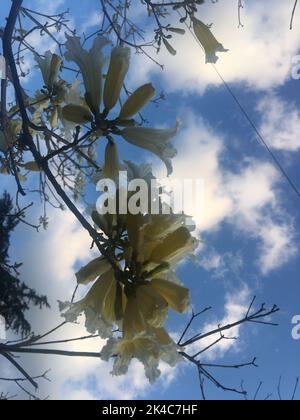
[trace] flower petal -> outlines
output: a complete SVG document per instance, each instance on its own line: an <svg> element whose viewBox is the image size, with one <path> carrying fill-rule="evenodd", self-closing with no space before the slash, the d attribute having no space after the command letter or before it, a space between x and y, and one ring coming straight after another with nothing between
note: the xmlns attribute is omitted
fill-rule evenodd
<svg viewBox="0 0 300 420"><path fill-rule="evenodd" d="M177 312L183 313L189 310L190 304L190 293L189 289L183 287L169 281L161 279L154 279L151 283L151 287L157 291L168 303L171 308Z"/></svg>
<svg viewBox="0 0 300 420"><path fill-rule="evenodd" d="M85 50L80 43L80 38L75 36L70 36L66 34L67 41L65 45L67 50L65 57L68 61L72 61L77 64L81 72L84 82L86 94L86 100L92 112L96 115L99 113L99 107L101 103L102 93L102 69L105 61L102 50L109 42L106 38L99 36L96 37L94 41L93 46L90 51Z"/></svg>
<svg viewBox="0 0 300 420"><path fill-rule="evenodd" d="M113 49L111 53L110 63L108 73L106 77L105 85L104 90L104 105L106 110L109 111L116 105L119 99L120 95L124 82L125 77L128 71L130 62L130 48L118 46Z"/></svg>
<svg viewBox="0 0 300 420"><path fill-rule="evenodd" d="M76 274L76 276L78 284L87 284L93 281L98 277L99 277L108 271L111 267L110 263L103 257L100 257L95 259L79 270Z"/></svg>
<svg viewBox="0 0 300 420"><path fill-rule="evenodd" d="M169 129L155 129L140 127L129 127L121 130L121 136L128 142L138 147L143 148L150 151L158 156L165 164L169 175L173 172L171 160L173 158L177 155L177 151L171 143L171 139L175 136L178 130L179 122L175 128Z"/></svg>

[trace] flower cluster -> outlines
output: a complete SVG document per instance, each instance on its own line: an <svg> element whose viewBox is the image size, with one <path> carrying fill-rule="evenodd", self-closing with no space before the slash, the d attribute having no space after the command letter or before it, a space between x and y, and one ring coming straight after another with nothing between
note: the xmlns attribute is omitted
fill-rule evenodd
<svg viewBox="0 0 300 420"><path fill-rule="evenodd" d="M64 119L75 124L84 125L89 123L99 137L103 136L109 139L110 143L114 142L113 137L120 136L129 143L152 152L158 156L166 165L169 175L172 171L171 159L176 156L176 150L171 142L177 131L178 125L172 129L158 129L138 127L134 118L154 97L156 92L152 84L145 84L134 91L124 102L117 113L117 118L108 119L109 114L113 111L120 102L120 98L130 63L130 48L119 46L112 49L107 72L104 76L106 58L103 52L104 47L109 44L106 38L99 36L95 38L92 48L88 51L81 46L79 37L67 36L65 59L76 63L82 75L85 89L84 99L79 103L70 103L63 108L62 115Z"/></svg>
<svg viewBox="0 0 300 420"><path fill-rule="evenodd" d="M108 341L100 355L105 361L114 356L114 374L125 374L133 357L144 363L147 376L152 383L159 375L158 365L162 360L172 366L181 360L178 347L164 328L170 310L180 313L186 312L190 306L189 290L180 283L175 274L177 264L193 253L198 244L184 215L168 214L104 214L93 211L92 217L105 253L80 269L76 275L78 284L92 287L83 299L74 303L60 303L60 309L67 322L75 322L81 314L85 314L86 328L92 334L97 333ZM120 163L116 138L121 137L129 143L154 153L166 164L168 175L172 172L172 160L177 152L171 142L178 129L178 124L172 129L152 129L138 126L134 118L155 96L155 90L151 83L141 86L122 100L123 87L130 63L130 49L120 46L112 48L108 67L104 51L109 45L107 39L97 35L90 50L84 49L78 37L67 35L65 59L77 66L83 82L83 94L79 80L70 84L60 77L64 59L48 51L44 57L35 56L45 86L32 97L27 99L33 123L30 128L33 134L44 137L46 150L51 154L56 154L60 145L54 143L52 136L47 139L47 130L40 135L36 126L46 126L48 130L60 134L66 148L70 142L78 141L80 130L85 131L84 139L94 144L98 138L107 138L105 160L100 177L115 179L120 169L124 166L132 179L142 178L149 184L154 177L150 167L146 165L138 166L130 162ZM22 127L18 119L10 118L7 127L0 134L0 148L5 151L12 147L21 133ZM42 171L36 162L24 162L21 157L17 164L17 170ZM18 114L18 109L10 109L9 116Z"/></svg>
<svg viewBox="0 0 300 420"><path fill-rule="evenodd" d="M109 339L100 356L105 360L115 355L113 374L125 374L132 358L137 358L144 364L147 377L152 383L159 375L158 364L162 360L174 366L180 359L177 347L164 328L170 310L180 313L188 311L190 304L189 290L181 284L175 273L177 264L194 252L199 243L192 235L192 230L185 215L166 214L148 215L141 214L113 215L108 214L102 215L95 211L91 214L95 226L105 241L106 250L115 262L114 266L103 257L98 257L80 270L76 275L78 283L86 285L94 282L88 293L81 301L74 303L61 303L60 308L67 321L74 322L80 314L85 313L87 330L92 334L97 333L103 338ZM139 176L143 172L146 180L151 178L149 170L144 166L139 169ZM126 163L136 172L139 168L132 164ZM117 328L118 334L114 334Z"/></svg>

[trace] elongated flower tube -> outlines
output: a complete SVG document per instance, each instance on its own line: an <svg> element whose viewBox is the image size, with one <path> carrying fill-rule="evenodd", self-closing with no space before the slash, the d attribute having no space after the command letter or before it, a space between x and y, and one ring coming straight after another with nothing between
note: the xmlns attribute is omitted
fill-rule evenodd
<svg viewBox="0 0 300 420"><path fill-rule="evenodd" d="M169 306L175 311L181 313L187 312L190 307L190 294L189 289L183 287L170 281L157 278L158 279L153 279L151 283L151 287L157 291L168 303Z"/></svg>
<svg viewBox="0 0 300 420"><path fill-rule="evenodd" d="M194 251L198 247L198 242L189 232L188 228L184 227L180 227L180 228L170 234L158 245L154 248L149 260L153 262L160 263L165 262L174 263L183 258Z"/></svg>
<svg viewBox="0 0 300 420"><path fill-rule="evenodd" d="M85 124L92 121L93 117L88 107L86 107L81 105L71 104L70 104L65 106L62 110L62 115L65 120L71 122L78 124Z"/></svg>
<svg viewBox="0 0 300 420"><path fill-rule="evenodd" d="M178 351L178 348L174 342L163 328L156 329L152 328L146 334L130 339L124 339L120 340L111 338L103 348L100 355L102 360L108 361L111 357L115 357L112 375L118 376L126 374L133 358L137 358L144 366L146 376L150 383L154 383L161 373L159 369L159 364L161 360L173 367L183 360Z"/></svg>
<svg viewBox="0 0 300 420"><path fill-rule="evenodd" d="M110 263L103 257L100 257L95 259L79 270L76 274L76 276L78 284L87 284L93 281L97 278L101 276L108 271L111 267Z"/></svg>
<svg viewBox="0 0 300 420"><path fill-rule="evenodd" d="M47 51L44 58L41 57L37 54L35 54L35 59L42 73L43 79L46 86L50 89L52 89L55 83L57 82L60 69L61 68L62 60L58 55L54 54L51 53L51 51Z"/></svg>
<svg viewBox="0 0 300 420"><path fill-rule="evenodd" d="M120 166L119 162L117 145L114 143L108 142L106 147L105 154L105 162L103 170L103 176L110 179L116 179L119 175Z"/></svg>
<svg viewBox="0 0 300 420"><path fill-rule="evenodd" d="M78 302L74 303L63 303L59 302L60 310L66 322L75 322L82 313L84 313L86 318L86 328L89 333L93 334L98 331L101 338L108 338L112 336L112 327L117 322L116 309L115 307L117 295L117 283L114 275L114 271L111 269L106 272L97 280L88 293L85 298Z"/></svg>
<svg viewBox="0 0 300 420"><path fill-rule="evenodd" d="M104 90L104 105L106 110L109 111L117 104L123 85L125 77L129 69L130 59L130 49L126 47L122 47L118 46L113 49L111 53L110 63L108 73L106 77L105 85Z"/></svg>
<svg viewBox="0 0 300 420"><path fill-rule="evenodd" d="M194 17L192 19L194 32L197 38L203 47L205 51L206 57L206 63L216 63L218 59L216 52L226 52L230 50L224 48L222 44L218 42L214 35L212 33L209 27L201 21Z"/></svg>
<svg viewBox="0 0 300 420"><path fill-rule="evenodd" d="M110 42L103 37L97 36L94 41L92 48L88 51L83 48L80 43L80 38L66 34L67 40L65 45L67 50L65 57L68 61L72 61L77 64L81 72L84 82L86 95L85 95L87 103L94 115L98 115L102 97L102 80L103 76L102 71L105 60L102 51L104 47Z"/></svg>
<svg viewBox="0 0 300 420"><path fill-rule="evenodd" d="M54 85L58 80L58 78L62 63L62 59L57 54L53 54L51 60L50 67L49 82L49 86L51 87L55 86Z"/></svg>
<svg viewBox="0 0 300 420"><path fill-rule="evenodd" d="M177 151L171 143L171 141L175 136L178 130L179 124L178 122L175 128L169 129L157 129L138 127L131 127L121 130L120 135L128 142L138 147L143 148L150 151L155 154L166 164L168 176L173 172L173 170L171 159L177 155Z"/></svg>
<svg viewBox="0 0 300 420"><path fill-rule="evenodd" d="M165 215L161 214L159 215L152 215L150 221L143 226L142 231L143 229L143 234L145 241L149 241L154 240L157 242L161 241L168 235L184 225L185 221L185 215L179 214L175 214Z"/></svg>
<svg viewBox="0 0 300 420"><path fill-rule="evenodd" d="M119 117L121 119L129 119L136 115L142 108L148 104L155 95L156 91L151 83L150 84L146 84L137 89L127 100L122 107Z"/></svg>
<svg viewBox="0 0 300 420"><path fill-rule="evenodd" d="M168 306L167 301L148 285L144 285L138 286L132 295L128 297L124 314L123 329L124 338L131 338L144 332L150 327L158 328L162 327L166 319L168 311Z"/></svg>

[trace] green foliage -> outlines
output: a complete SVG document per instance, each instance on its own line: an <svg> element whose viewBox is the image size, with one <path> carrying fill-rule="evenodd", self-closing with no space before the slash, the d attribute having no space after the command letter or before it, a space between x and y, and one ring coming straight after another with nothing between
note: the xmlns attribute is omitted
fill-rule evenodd
<svg viewBox="0 0 300 420"><path fill-rule="evenodd" d="M19 224L18 218L13 212L13 208L12 201L8 193L5 192L0 200L0 314L4 317L6 324L6 328L11 330L18 334L26 335L31 332L31 328L30 324L26 318L25 313L32 305L41 308L45 306L49 307L46 297L38 295L34 290L29 288L23 282L18 279L17 269L18 265L13 266L9 265L9 257L8 255L10 239L10 235L15 228Z"/></svg>

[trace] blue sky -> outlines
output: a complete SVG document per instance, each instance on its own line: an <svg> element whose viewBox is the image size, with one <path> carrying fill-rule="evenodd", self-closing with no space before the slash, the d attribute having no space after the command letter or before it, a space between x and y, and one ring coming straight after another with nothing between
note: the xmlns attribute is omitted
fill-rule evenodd
<svg viewBox="0 0 300 420"><path fill-rule="evenodd" d="M271 392L275 398L279 377L283 375L282 392L286 398L291 395L296 378L300 375L299 362L300 341L293 341L291 321L294 315L300 314L300 297L298 241L300 223L299 214L299 200L273 164L267 152L258 141L254 132L218 78L210 65L205 65L203 53L193 38L188 35L176 38L177 57L172 57L163 51L157 59L166 66L164 71L143 56L133 56L128 81L130 88L151 80L158 90L166 92L166 99L159 107L149 106L146 112L147 119L157 126L173 125L178 116L182 121L182 128L176 140L179 153L174 162L174 176L205 179L205 217L196 216L198 231L203 244L198 254L198 266L188 262L179 269L180 278L191 288L195 310L210 306L214 308L199 321L200 330L243 316L253 296L257 295L257 303L277 304L282 310L273 319L281 325L276 328L248 324L234 333L240 340L227 342L209 355L209 362L230 364L249 361L257 356L259 369L247 368L243 371L216 370L216 375L224 385L237 387L243 379L248 390L254 394L258 384L262 381L261 399ZM300 80L292 80L292 60L300 50L300 26L296 24L293 32L289 31L289 15L294 1L266 0L263 7L258 0L247 1L243 16L244 28L237 29L236 1L220 1L215 5L209 4L200 8L205 23L214 22L215 35L231 51L221 55L217 66L291 177L299 187L300 117L298 92ZM128 376L120 381L109 377L109 367L103 368L103 364L66 362L64 366L54 359L40 361L28 359L29 366L36 371L48 366L52 368L54 384L43 387L42 391L58 398L63 395L75 398L98 398L199 399L198 373L191 367L180 366L176 371L164 371L162 380L152 387L145 383L140 367L134 365ZM88 239L69 215L51 211L49 232L37 234L21 226L14 236L12 257L25 263L22 275L41 292L47 290L54 305L56 299L69 298L74 284L74 268L90 258ZM83 27L87 34L97 29L96 21L98 1L88 0L83 11L81 1L51 1L53 11L70 8L71 15L79 33ZM161 172L160 163L148 154L122 143L119 151L123 158L148 162L154 161L157 174ZM38 319L32 314L37 327L47 321L50 327L58 320L57 310ZM237 398L208 385L207 396L214 399ZM184 318L173 315L169 321L169 329L175 332L186 323ZM24 3L40 10L49 6L47 1L38 0ZM27 84L28 89L34 89L39 77L34 75ZM14 183L4 178L2 187L13 191ZM92 202L98 197L90 187L88 199ZM137 8L136 17L143 25L146 21ZM69 334L80 334L84 328L77 326ZM40 210L37 204L30 217L39 216ZM99 342L92 342L92 349L99 349ZM0 12L1 23L6 12L5 7ZM45 48L36 41L39 49ZM294 19L300 19L300 12Z"/></svg>

